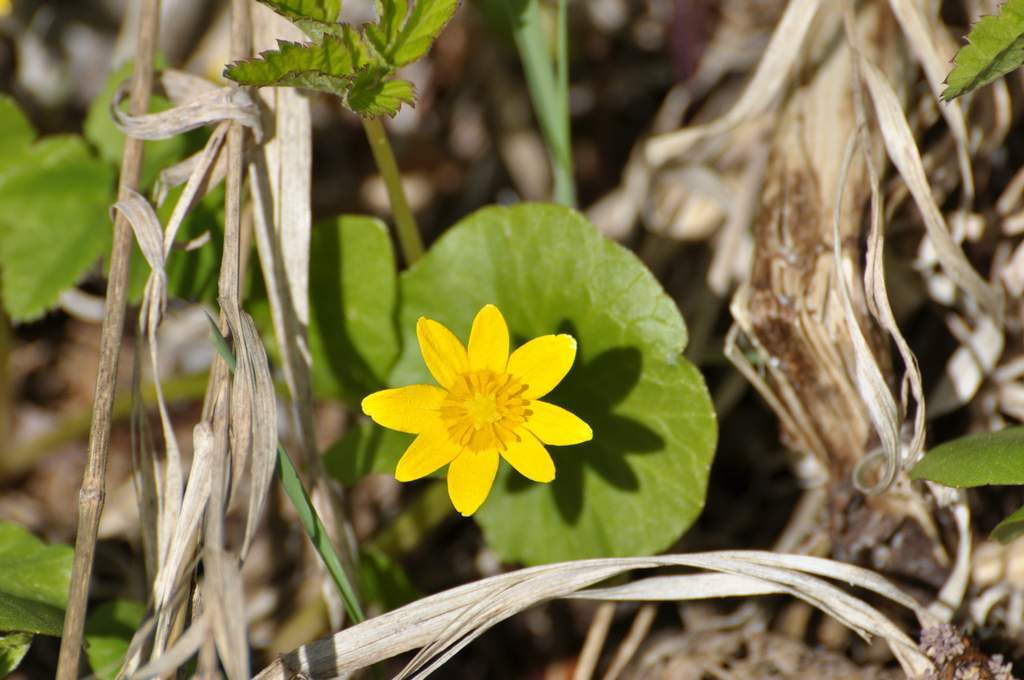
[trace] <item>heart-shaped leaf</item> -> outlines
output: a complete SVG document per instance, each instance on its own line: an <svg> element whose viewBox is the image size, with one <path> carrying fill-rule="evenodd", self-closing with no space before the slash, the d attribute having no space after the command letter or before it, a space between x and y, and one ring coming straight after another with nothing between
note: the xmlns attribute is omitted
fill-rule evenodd
<svg viewBox="0 0 1024 680"><path fill-rule="evenodd" d="M70 547L61 545L46 545L20 526L6 522L0 522L0 632L24 632L58 636L62 633L64 609L67 601L73 551Z"/></svg>
<svg viewBox="0 0 1024 680"><path fill-rule="evenodd" d="M702 509L716 438L716 421L702 376L681 354L686 341L685 326L677 308L645 266L631 252L606 239L577 212L548 204L486 208L461 221L438 241L425 258L400 276L400 327L404 337L403 351L390 377L393 386L432 382L421 358L415 334L416 319L422 314L441 322L466 341L473 316L487 302L497 305L508 321L515 345L545 333L568 332L579 340L576 367L546 400L569 409L592 425L594 440L584 445L552 449L557 475L551 485L535 484L517 476L504 463L490 495L476 516L491 546L505 559L535 563L591 557L644 554L665 549L689 527Z"/></svg>
<svg viewBox="0 0 1024 680"><path fill-rule="evenodd" d="M398 335L395 318L397 291L397 272L392 244L385 225L377 219L358 216L344 216L315 225L311 233L310 288L311 313L309 339L313 362L314 385L319 393L355 403L367 392L381 388L398 354Z"/></svg>

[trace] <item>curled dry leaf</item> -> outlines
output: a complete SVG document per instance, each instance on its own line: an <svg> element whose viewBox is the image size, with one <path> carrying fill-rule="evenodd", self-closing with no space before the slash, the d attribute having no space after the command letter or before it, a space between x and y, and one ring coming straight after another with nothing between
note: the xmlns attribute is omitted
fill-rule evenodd
<svg viewBox="0 0 1024 680"><path fill-rule="evenodd" d="M720 596L741 596L782 592L794 595L825 611L865 637L876 635L885 639L909 676L918 677L933 668L911 639L879 611L819 577L834 578L872 591L914 611L923 625L936 625L936 620L909 596L871 571L821 558L756 551L726 551L722 552L637 558L587 560L547 565L504 574L439 593L347 629L329 638L298 648L274 662L256 677L266 680L304 674L309 678L349 677L359 669L411 649L422 648L398 677L425 677L476 637L502 620L530 606L554 598L684 600ZM717 574L657 577L618 587L585 590L590 586L627 571L680 566L712 571Z"/></svg>

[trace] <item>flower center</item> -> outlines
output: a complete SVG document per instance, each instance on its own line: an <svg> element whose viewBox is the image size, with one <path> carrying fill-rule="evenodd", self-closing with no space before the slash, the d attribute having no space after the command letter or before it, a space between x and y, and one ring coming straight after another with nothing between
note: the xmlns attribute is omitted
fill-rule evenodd
<svg viewBox="0 0 1024 680"><path fill-rule="evenodd" d="M503 450L521 438L516 430L531 413L528 409L529 400L523 397L526 386L510 374L481 370L460 375L452 386L439 412L453 442L472 451L491 449Z"/></svg>

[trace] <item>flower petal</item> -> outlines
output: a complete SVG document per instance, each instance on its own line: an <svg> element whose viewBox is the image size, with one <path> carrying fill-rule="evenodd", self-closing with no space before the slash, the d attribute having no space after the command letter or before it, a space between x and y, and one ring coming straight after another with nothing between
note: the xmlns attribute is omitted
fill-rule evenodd
<svg viewBox="0 0 1024 680"><path fill-rule="evenodd" d="M382 390L371 394L364 398L361 404L363 412L384 427L408 433L419 433L425 431L440 422L439 408L447 396L447 391L433 385L412 385L398 388Z"/></svg>
<svg viewBox="0 0 1024 680"><path fill-rule="evenodd" d="M522 475L533 481L546 483L552 481L555 476L555 467L550 455L543 445L530 432L519 430L520 441L514 443L500 453L508 463Z"/></svg>
<svg viewBox="0 0 1024 680"><path fill-rule="evenodd" d="M505 320L498 308L493 305L488 304L479 311L474 320L469 338L468 349L469 366L473 370L489 369L497 373L504 373L507 364L509 353L509 331Z"/></svg>
<svg viewBox="0 0 1024 680"><path fill-rule="evenodd" d="M417 323L417 334L422 356L430 372L440 385L446 388L450 388L459 374L468 372L468 359L466 350L457 337L446 327L431 319L420 317Z"/></svg>
<svg viewBox="0 0 1024 680"><path fill-rule="evenodd" d="M403 482L415 480L430 474L453 460L458 454L460 450L458 446L448 438L447 433L439 422L436 426L418 435L399 460L395 473L395 478L399 481Z"/></svg>
<svg viewBox="0 0 1024 680"><path fill-rule="evenodd" d="M577 416L569 411L558 406L541 401L533 401L527 407L531 413L525 423L525 427L544 443L550 445L563 446L581 443L592 439L593 434L589 425Z"/></svg>
<svg viewBox="0 0 1024 680"><path fill-rule="evenodd" d="M491 488L497 471L499 457L495 450L487 450L476 452L465 450L449 464L447 479L449 495L455 508L464 516L470 516L482 505Z"/></svg>
<svg viewBox="0 0 1024 680"><path fill-rule="evenodd" d="M541 336L532 340L515 350L509 358L507 371L528 386L524 396L530 399L535 399L543 396L552 390L564 377L572 366L576 354L577 342L571 335L562 334Z"/></svg>

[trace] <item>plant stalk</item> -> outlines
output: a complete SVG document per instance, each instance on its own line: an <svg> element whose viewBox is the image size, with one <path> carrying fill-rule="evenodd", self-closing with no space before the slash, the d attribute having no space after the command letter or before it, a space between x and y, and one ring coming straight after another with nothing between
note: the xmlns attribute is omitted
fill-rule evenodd
<svg viewBox="0 0 1024 680"><path fill-rule="evenodd" d="M407 264L412 265L422 257L424 248L417 224L407 201L394 154L383 125L378 118L363 118L363 124L374 158L386 187L391 206L400 247Z"/></svg>
<svg viewBox="0 0 1024 680"><path fill-rule="evenodd" d="M105 498L105 475L110 439L112 413L126 310L126 302L133 235L130 226L122 213L118 212L115 222L105 312L101 329L100 358L95 389L87 461L79 496L79 511L75 553L56 676L58 680L73 680L78 677L85 619L99 522ZM140 115L147 113L153 78L153 65L160 10L160 0L144 0L140 15L130 102L131 114ZM145 143L140 139L127 138L124 149L119 186L120 197L126 197L128 191L138 189Z"/></svg>
<svg viewBox="0 0 1024 680"><path fill-rule="evenodd" d="M544 29L538 0L527 0L519 16L514 16L509 8L507 17L523 67L533 107L549 152L554 173L554 201L573 208L576 203L576 191L573 173L568 97L568 31L567 0L559 0L556 47L558 64L553 64L550 57L548 39Z"/></svg>

